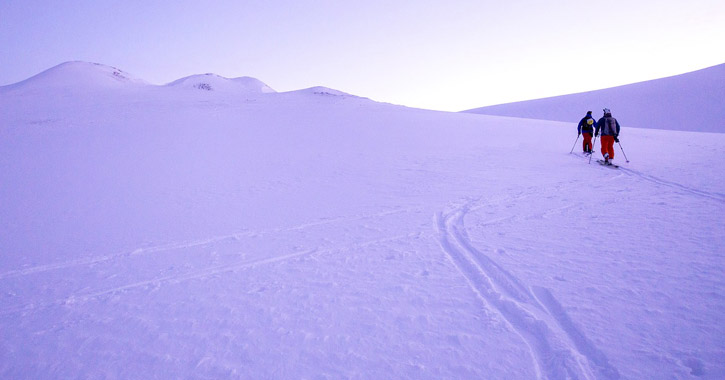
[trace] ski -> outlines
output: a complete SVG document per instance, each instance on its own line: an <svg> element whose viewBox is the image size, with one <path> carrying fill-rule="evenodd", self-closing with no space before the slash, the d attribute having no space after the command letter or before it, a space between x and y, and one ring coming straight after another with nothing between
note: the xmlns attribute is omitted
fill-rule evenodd
<svg viewBox="0 0 725 380"><path fill-rule="evenodd" d="M619 168L619 165L607 163L604 160L598 159L597 158L597 162L602 165L607 167L614 168Z"/></svg>

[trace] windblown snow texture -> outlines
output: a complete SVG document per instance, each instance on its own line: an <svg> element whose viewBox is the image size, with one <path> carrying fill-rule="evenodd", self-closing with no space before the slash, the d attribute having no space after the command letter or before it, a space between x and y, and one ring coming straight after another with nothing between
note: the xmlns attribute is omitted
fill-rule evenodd
<svg viewBox="0 0 725 380"><path fill-rule="evenodd" d="M725 148L725 134L623 128L620 138L631 162L627 165L617 151L618 170L602 167L581 154L569 154L578 119L568 123L420 110L382 104L323 87L277 94L256 79L241 82L212 75L195 76L167 86L153 86L111 67L75 61L0 91L0 378L417 378L632 379L725 377L725 249L725 175L721 163ZM521 130L538 131L535 138L521 138Z"/></svg>

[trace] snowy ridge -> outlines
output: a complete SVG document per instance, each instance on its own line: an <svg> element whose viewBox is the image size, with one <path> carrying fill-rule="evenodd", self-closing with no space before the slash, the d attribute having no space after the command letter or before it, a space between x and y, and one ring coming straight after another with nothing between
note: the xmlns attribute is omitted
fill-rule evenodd
<svg viewBox="0 0 725 380"><path fill-rule="evenodd" d="M309 88L300 90L291 91L290 93L309 94L325 96L351 96L350 94L337 90L321 86L317 86Z"/></svg>
<svg viewBox="0 0 725 380"><path fill-rule="evenodd" d="M83 93L142 87L153 88L195 90L212 93L244 95L249 96L254 95L271 94L278 93L259 79L251 77L228 78L212 73L192 75L176 80L162 86L155 86L120 69L103 64L78 61L73 61L60 64L26 80L6 86L0 86L0 92L9 91L32 91L47 90L54 91L71 90ZM287 94L352 97L350 94L337 90L320 86L310 88L285 92Z"/></svg>
<svg viewBox="0 0 725 380"><path fill-rule="evenodd" d="M676 76L588 92L484 107L463 111L473 113L534 119L552 120L576 123L589 111L593 111L594 118L602 117L602 108L608 107L624 127L648 128L657 129L725 133L725 83L725 63L716 66Z"/></svg>
<svg viewBox="0 0 725 380"><path fill-rule="evenodd" d="M24 89L33 90L46 89L50 90L60 88L70 88L86 90L94 88L112 88L133 87L137 86L148 85L148 83L131 75L118 68L97 63L92 63L80 61L72 61L60 64L28 79L14 84L0 87L0 89L6 90L19 90Z"/></svg>
<svg viewBox="0 0 725 380"><path fill-rule="evenodd" d="M243 77L231 79L214 74L209 73L201 75L194 75L179 79L166 85L169 87L181 87L207 91L239 92L244 93L272 93L277 92L256 78L248 77Z"/></svg>

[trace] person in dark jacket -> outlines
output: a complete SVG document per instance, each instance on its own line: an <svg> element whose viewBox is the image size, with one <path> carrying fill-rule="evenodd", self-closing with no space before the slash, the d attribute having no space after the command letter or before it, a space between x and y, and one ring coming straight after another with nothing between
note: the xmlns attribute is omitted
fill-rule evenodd
<svg viewBox="0 0 725 380"><path fill-rule="evenodd" d="M581 119L578 125L578 136L583 134L583 152L591 154L593 149L592 142L592 136L594 133L594 119L592 116L592 111L588 111L585 117Z"/></svg>
<svg viewBox="0 0 725 380"><path fill-rule="evenodd" d="M611 111L607 108L603 108L604 116L598 120L595 127L595 136L598 136L601 131L601 150L605 163L612 166L612 161L614 157L614 143L619 141L618 136L620 132L620 126L617 120L612 116Z"/></svg>

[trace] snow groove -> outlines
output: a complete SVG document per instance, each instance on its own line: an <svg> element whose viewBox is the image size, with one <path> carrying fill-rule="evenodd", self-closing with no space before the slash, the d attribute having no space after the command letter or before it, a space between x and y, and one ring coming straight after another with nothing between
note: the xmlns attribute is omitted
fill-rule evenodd
<svg viewBox="0 0 725 380"><path fill-rule="evenodd" d="M725 194L705 191L678 183L666 180L628 168L626 168L620 165L618 171L626 174L630 176L638 178L648 182L678 190L687 192L694 195L724 203L725 203ZM585 154L584 157L589 158Z"/></svg>
<svg viewBox="0 0 725 380"><path fill-rule="evenodd" d="M0 310L0 315L12 314L18 312L29 312L56 306L73 304L81 302L86 302L102 296L118 293L136 288L147 286L159 286L164 283L178 283L189 280L207 277L214 275L243 269L256 266L280 261L314 253L317 250L308 250L310 251L297 252L280 256L250 261L246 260L235 263L212 267L184 274L178 274L155 278L148 280L136 282L113 288L84 294L73 294L67 297L40 305L30 304L2 310Z"/></svg>
<svg viewBox="0 0 725 380"><path fill-rule="evenodd" d="M470 210L470 207L467 205L462 208L460 212L450 225L450 231L458 244L465 250L471 253L471 256L480 269L484 271L489 276L494 287L520 302L525 302L532 303L534 297L521 281L516 278L472 245L463 225L462 216Z"/></svg>
<svg viewBox="0 0 725 380"><path fill-rule="evenodd" d="M215 275L253 267L255 266L278 262L315 253L315 249L268 258L249 261L245 261L212 267L186 274L166 276L130 284L89 294L86 294L79 297L71 297L75 300L86 301L106 295L113 294L135 288L151 285L159 285L163 283L178 283L194 279L198 279L208 277Z"/></svg>
<svg viewBox="0 0 725 380"><path fill-rule="evenodd" d="M6 315L21 312L26 313L46 309L50 307L75 304L81 302L87 302L97 298L147 286L159 286L166 283L180 283L185 281L204 278L229 272L251 268L262 265L274 263L315 254L325 254L357 248L362 248L374 245L422 237L422 232L410 233L361 242L351 246L332 248L321 250L317 248L270 257L253 260L242 260L238 262L204 268L187 273L175 274L127 284L112 288L89 293L75 294L40 305L30 304L0 310L0 315Z"/></svg>
<svg viewBox="0 0 725 380"><path fill-rule="evenodd" d="M579 331L563 309L547 289L539 287L530 290L525 284L472 245L465 230L463 219L472 207L469 203L447 214L439 213L435 216L440 246L465 278L473 290L485 303L498 312L526 344L530 351L538 379L590 379L595 378L616 379L620 377L618 371L610 365L603 353L599 350Z"/></svg>
<svg viewBox="0 0 725 380"><path fill-rule="evenodd" d="M725 195L723 194L705 191L677 183L662 179L630 169L621 167L619 169L626 173L652 183L683 191L702 197L725 203Z"/></svg>
<svg viewBox="0 0 725 380"><path fill-rule="evenodd" d="M556 320L559 325L567 334L578 350L597 366L596 368L602 378L611 379L615 379L619 378L619 372L609 362L605 354L594 345L576 326L561 305L555 298L548 289L542 287L534 286L532 289L537 299L546 309L551 316Z"/></svg>
<svg viewBox="0 0 725 380"><path fill-rule="evenodd" d="M248 230L217 236L182 242L176 242L135 249L112 254L91 257L35 266L22 269L11 270L0 274L0 280L50 271L70 268L78 266L87 266L136 255L156 253L198 247L203 247L231 239L238 240L245 237L261 236L292 231L300 231L309 228L339 223L355 221L388 216L413 211L408 209L393 209L375 213L336 218L305 223L287 227L253 231Z"/></svg>

